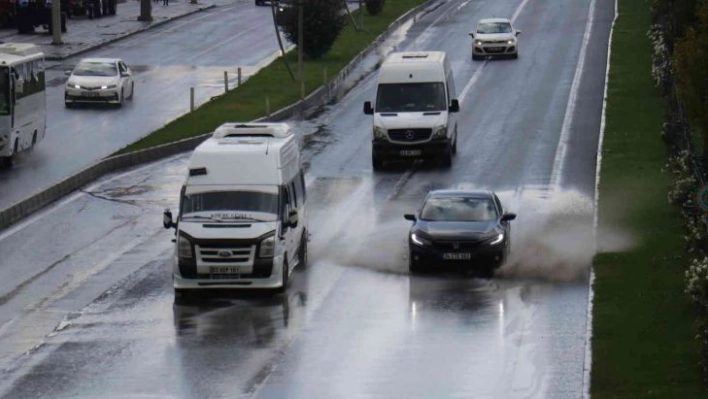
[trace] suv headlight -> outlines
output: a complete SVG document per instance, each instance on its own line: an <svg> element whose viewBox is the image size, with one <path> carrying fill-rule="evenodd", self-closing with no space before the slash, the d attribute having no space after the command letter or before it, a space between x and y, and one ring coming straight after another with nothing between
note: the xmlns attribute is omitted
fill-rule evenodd
<svg viewBox="0 0 708 399"><path fill-rule="evenodd" d="M447 126L443 125L435 128L433 134L433 138L446 138L447 136Z"/></svg>
<svg viewBox="0 0 708 399"><path fill-rule="evenodd" d="M275 244L275 235L270 235L262 240L259 245L258 257L263 258L269 258L274 256Z"/></svg>
<svg viewBox="0 0 708 399"><path fill-rule="evenodd" d="M192 244L189 239L181 235L178 238L178 257L180 258L189 259L193 258L194 254Z"/></svg>
<svg viewBox="0 0 708 399"><path fill-rule="evenodd" d="M377 126L374 126L373 129L373 134L375 139L387 139L387 130Z"/></svg>
<svg viewBox="0 0 708 399"><path fill-rule="evenodd" d="M411 242L416 245L421 246L431 246L432 244L430 241L414 233L413 232L410 236Z"/></svg>

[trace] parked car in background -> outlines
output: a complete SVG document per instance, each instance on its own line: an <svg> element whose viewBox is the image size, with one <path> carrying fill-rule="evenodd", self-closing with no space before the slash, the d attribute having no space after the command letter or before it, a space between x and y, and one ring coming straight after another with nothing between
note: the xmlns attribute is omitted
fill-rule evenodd
<svg viewBox="0 0 708 399"><path fill-rule="evenodd" d="M509 19L505 18L491 18L481 20L474 31L469 33L473 40L472 47L472 60L479 60L487 56L505 56L514 58L518 58L518 36L522 32L515 29Z"/></svg>
<svg viewBox="0 0 708 399"><path fill-rule="evenodd" d="M130 70L123 60L114 58L88 58L80 61L73 70L65 72L69 76L65 88L65 105L69 107L78 103L108 103L122 106L126 99L132 100L134 96L134 80Z"/></svg>
<svg viewBox="0 0 708 399"><path fill-rule="evenodd" d="M475 190L439 190L428 193L416 214L406 214L405 219L414 222L409 232L409 268L412 273L427 270L433 270L446 266L451 266L456 270L472 270L484 277L492 277L494 273L505 261L510 250L511 236L511 227L509 222L516 218L515 213L506 213L497 195L491 191Z"/></svg>

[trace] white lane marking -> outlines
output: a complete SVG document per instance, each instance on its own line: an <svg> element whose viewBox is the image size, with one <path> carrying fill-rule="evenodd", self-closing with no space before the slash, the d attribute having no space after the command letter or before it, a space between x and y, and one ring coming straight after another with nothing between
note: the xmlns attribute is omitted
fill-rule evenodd
<svg viewBox="0 0 708 399"><path fill-rule="evenodd" d="M614 29L618 15L618 0L614 1L614 17L612 22L608 40L605 81L604 84L603 103L600 130L597 149L594 208L593 223L593 229L595 237L595 252L597 252L597 239L598 219L599 197L599 189L601 174L602 148L606 124L606 114L611 52L611 47ZM591 264L590 273L587 313L586 332L586 341L584 359L584 368L582 398L587 399L591 398L590 388L592 361L592 337L593 307L594 295L593 286L595 279L594 267Z"/></svg>
<svg viewBox="0 0 708 399"><path fill-rule="evenodd" d="M488 62L486 59L481 65L474 73L463 89L458 97L460 103L463 103L470 89L475 85ZM515 10L511 19L513 23L518 17L529 1L530 0L523 0Z"/></svg>
<svg viewBox="0 0 708 399"><path fill-rule="evenodd" d="M565 164L565 160L567 153L567 145L573 120L574 112L585 60L593 23L596 0L591 0L589 8L587 21L577 65L571 87L567 105L559 139L554 160L549 186L553 190L559 189L560 180Z"/></svg>

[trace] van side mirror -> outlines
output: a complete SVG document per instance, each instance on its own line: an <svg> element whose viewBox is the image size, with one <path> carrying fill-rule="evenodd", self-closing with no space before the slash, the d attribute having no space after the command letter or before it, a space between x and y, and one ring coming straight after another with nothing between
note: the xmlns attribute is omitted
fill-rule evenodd
<svg viewBox="0 0 708 399"><path fill-rule="evenodd" d="M516 31L516 36L519 36L522 32L519 30Z"/></svg>
<svg viewBox="0 0 708 399"><path fill-rule="evenodd" d="M298 214L296 210L291 210L288 215L288 223L289 227L296 228L298 224Z"/></svg>
<svg viewBox="0 0 708 399"><path fill-rule="evenodd" d="M176 225L173 221L173 216L170 210L171 209L165 209L165 210L163 214L163 227L166 229L172 228L176 227Z"/></svg>
<svg viewBox="0 0 708 399"><path fill-rule="evenodd" d="M514 213L506 213L502 216L501 221L504 221L502 222L510 221L514 220L516 218L516 214Z"/></svg>
<svg viewBox="0 0 708 399"><path fill-rule="evenodd" d="M456 99L452 99L449 108L449 112L450 112L454 113L459 112L460 107L459 106L459 101Z"/></svg>
<svg viewBox="0 0 708 399"><path fill-rule="evenodd" d="M404 217L407 220L415 222L417 220L415 215L411 214L405 214Z"/></svg>
<svg viewBox="0 0 708 399"><path fill-rule="evenodd" d="M373 104L369 101L366 101L364 104L363 110L364 114L369 115L373 115L374 111L372 105Z"/></svg>

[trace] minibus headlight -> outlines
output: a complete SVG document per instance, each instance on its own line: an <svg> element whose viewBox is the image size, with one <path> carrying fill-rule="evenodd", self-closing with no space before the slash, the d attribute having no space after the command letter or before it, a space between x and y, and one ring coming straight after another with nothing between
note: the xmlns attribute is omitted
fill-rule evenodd
<svg viewBox="0 0 708 399"><path fill-rule="evenodd" d="M443 126L436 127L434 130L433 137L434 138L446 138L447 134L447 128L444 124Z"/></svg>
<svg viewBox="0 0 708 399"><path fill-rule="evenodd" d="M374 126L373 130L373 134L375 139L385 139L387 138L387 134L386 130L380 127Z"/></svg>
<svg viewBox="0 0 708 399"><path fill-rule="evenodd" d="M260 242L258 256L261 258L268 258L274 256L275 242L275 235L271 235L265 238Z"/></svg>
<svg viewBox="0 0 708 399"><path fill-rule="evenodd" d="M178 257L180 258L189 259L193 258L194 254L193 252L192 243L184 236L180 235L178 239Z"/></svg>

